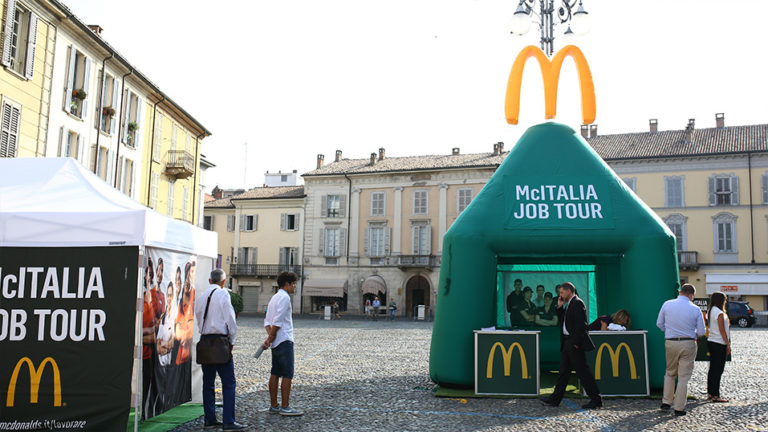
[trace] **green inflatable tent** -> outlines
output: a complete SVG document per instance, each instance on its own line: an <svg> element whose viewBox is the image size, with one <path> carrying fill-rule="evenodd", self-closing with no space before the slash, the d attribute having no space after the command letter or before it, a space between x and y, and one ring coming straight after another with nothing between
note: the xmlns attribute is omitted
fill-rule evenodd
<svg viewBox="0 0 768 432"><path fill-rule="evenodd" d="M504 304L519 275L537 275L524 283L530 285L536 295L534 280L546 280L545 289L556 296L554 282L572 281L587 304L590 320L626 308L632 316L632 330L647 330L649 376L651 388L662 388L665 362L663 333L654 325L662 302L676 296L679 282L675 237L657 215L639 199L579 135L569 127L555 123L545 123L528 129L487 184L445 234L430 357L430 379L441 385L466 387L474 385L474 330L490 327L531 329L529 323L514 323ZM540 331L540 360L542 370L557 370L559 363L559 327L551 325L534 327Z"/></svg>

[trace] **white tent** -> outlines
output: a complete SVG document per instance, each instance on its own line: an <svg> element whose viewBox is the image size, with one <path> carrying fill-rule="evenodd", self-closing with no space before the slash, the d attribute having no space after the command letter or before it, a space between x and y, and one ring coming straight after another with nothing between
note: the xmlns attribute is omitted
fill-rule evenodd
<svg viewBox="0 0 768 432"><path fill-rule="evenodd" d="M11 158L0 160L0 246L60 247L65 246L148 246L212 257L217 257L217 235L184 222L172 219L155 212L118 191L71 158Z"/></svg>
<svg viewBox="0 0 768 432"><path fill-rule="evenodd" d="M0 158L0 247L45 248L72 248L137 246L142 251L161 250L197 256L204 259L212 267L217 255L217 234L163 215L124 195L73 159L69 158ZM192 360L192 400L200 402L200 369ZM197 279L205 281L208 273L200 273ZM141 279L137 288L137 297L141 297ZM137 315L137 328L141 328L140 311ZM141 345L140 331L137 331L137 346ZM195 327L194 341L200 339Z"/></svg>

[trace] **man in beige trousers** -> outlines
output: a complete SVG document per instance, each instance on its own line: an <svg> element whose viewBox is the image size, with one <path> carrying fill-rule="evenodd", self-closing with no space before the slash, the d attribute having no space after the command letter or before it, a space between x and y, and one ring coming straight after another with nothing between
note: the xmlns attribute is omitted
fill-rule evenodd
<svg viewBox="0 0 768 432"><path fill-rule="evenodd" d="M701 310L692 301L695 295L695 287L690 284L684 284L680 290L680 295L675 299L666 301L660 310L657 321L657 326L665 333L666 373L664 379L663 397L660 409L664 411L674 408L674 416L682 416L686 414L685 408L687 395L687 386L693 370L697 349L697 337L705 335L705 327ZM675 379L678 383L675 388Z"/></svg>

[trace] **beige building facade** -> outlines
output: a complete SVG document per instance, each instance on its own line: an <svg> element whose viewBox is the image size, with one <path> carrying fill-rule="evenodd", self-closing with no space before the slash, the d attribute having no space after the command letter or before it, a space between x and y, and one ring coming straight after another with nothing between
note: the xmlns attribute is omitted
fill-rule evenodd
<svg viewBox="0 0 768 432"><path fill-rule="evenodd" d="M292 271L302 277L302 243L304 212L304 188L299 186L255 188L239 194L206 203L204 213L204 228L217 232L219 237L219 248L218 265L228 271L230 287L242 295L245 313L263 313L272 295L277 292L277 275L283 271ZM294 296L295 308L298 312L300 304L298 296Z"/></svg>
<svg viewBox="0 0 768 432"><path fill-rule="evenodd" d="M494 144L494 152L462 155L457 147L448 155L387 157L383 148L366 159L344 159L340 150L332 163L324 164L324 155L318 155L317 169L303 175L306 194L306 223L304 237L304 278L301 311L305 313L319 313L326 306L338 301L341 310L356 314L364 313L366 304L379 297L382 315L390 302L395 302L398 316L412 316L418 313L418 306L423 305L427 317L434 312L442 250L442 236L488 180L503 160L503 144Z"/></svg>
<svg viewBox="0 0 768 432"><path fill-rule="evenodd" d="M716 114L715 127L698 129L692 119L684 130L658 131L656 120L650 120L649 132L589 137L588 141L626 183L670 228L677 238L681 282L691 283L697 287L697 298L720 290L735 300L747 300L755 310L768 310L768 125L725 127L724 114Z"/></svg>

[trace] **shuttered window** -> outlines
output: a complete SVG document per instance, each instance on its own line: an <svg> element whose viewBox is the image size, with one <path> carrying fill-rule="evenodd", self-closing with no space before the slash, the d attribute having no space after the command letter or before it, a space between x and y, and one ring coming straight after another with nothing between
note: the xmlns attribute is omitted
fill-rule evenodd
<svg viewBox="0 0 768 432"><path fill-rule="evenodd" d="M125 94L124 109L122 115L122 142L131 147L136 147L138 132L141 126L140 116L142 103L138 95L132 91L127 91Z"/></svg>
<svg viewBox="0 0 768 432"><path fill-rule="evenodd" d="M88 108L89 93L90 74L91 60L73 46L69 46L67 57L67 73L64 103L63 109L70 114L82 119Z"/></svg>
<svg viewBox="0 0 768 432"><path fill-rule="evenodd" d="M232 232L236 231L235 230L235 219L236 219L235 215L227 215L227 231Z"/></svg>
<svg viewBox="0 0 768 432"><path fill-rule="evenodd" d="M371 216L385 216L385 192L373 192L371 195Z"/></svg>
<svg viewBox="0 0 768 432"><path fill-rule="evenodd" d="M150 208L157 210L159 191L159 173L152 173L151 181L150 186Z"/></svg>
<svg viewBox="0 0 768 432"><path fill-rule="evenodd" d="M715 174L709 178L708 184L709 200L709 206L724 206L739 205L738 178L735 174Z"/></svg>
<svg viewBox="0 0 768 432"><path fill-rule="evenodd" d="M168 195L167 216L173 217L174 212L175 188L175 181L170 180L168 186Z"/></svg>
<svg viewBox="0 0 768 432"><path fill-rule="evenodd" d="M664 176L665 184L665 207L684 207L684 192L683 188L684 184L684 176L670 176L672 177Z"/></svg>
<svg viewBox="0 0 768 432"><path fill-rule="evenodd" d="M2 101L2 116L0 128L0 157L15 157L17 152L20 127L21 106L11 102L4 98Z"/></svg>
<svg viewBox="0 0 768 432"><path fill-rule="evenodd" d="M413 225L412 226L412 245L413 255L431 255L431 226L425 223L418 223Z"/></svg>
<svg viewBox="0 0 768 432"><path fill-rule="evenodd" d="M388 256L390 253L391 229L382 225L374 224L364 231L364 254L370 257L379 257Z"/></svg>
<svg viewBox="0 0 768 432"><path fill-rule="evenodd" d="M6 11L2 59L1 63L12 70L28 79L32 79L34 74L34 66L38 21L38 17L30 11L25 9L14 0L8 0Z"/></svg>
<svg viewBox="0 0 768 432"><path fill-rule="evenodd" d="M417 190L413 192L413 214L418 215L426 215L428 211L428 195L426 190Z"/></svg>
<svg viewBox="0 0 768 432"><path fill-rule="evenodd" d="M460 213L464 211L471 201L473 197L473 189L469 188L461 188L457 190L457 213Z"/></svg>
<svg viewBox="0 0 768 432"><path fill-rule="evenodd" d="M162 138L163 114L157 111L155 122L153 149L152 159L158 162L160 161L162 144Z"/></svg>

